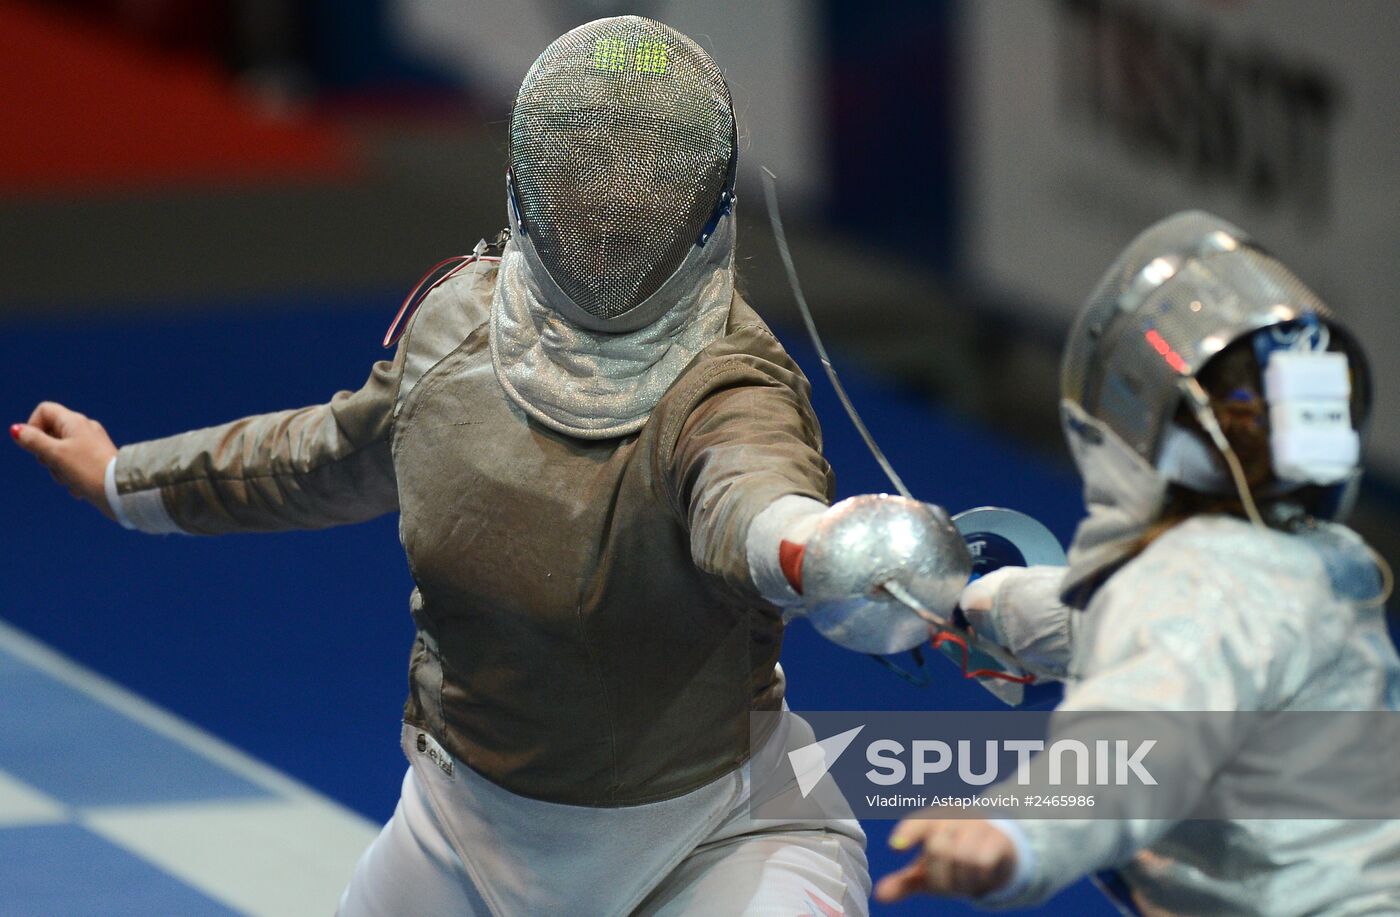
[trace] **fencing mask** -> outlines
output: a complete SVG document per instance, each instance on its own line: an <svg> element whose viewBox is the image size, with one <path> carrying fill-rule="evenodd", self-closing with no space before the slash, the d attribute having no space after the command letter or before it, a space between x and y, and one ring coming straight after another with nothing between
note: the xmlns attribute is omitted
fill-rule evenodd
<svg viewBox="0 0 1400 917"><path fill-rule="evenodd" d="M730 95L720 69L704 50L674 29L643 17L625 16L592 21L561 36L543 52L524 77L510 124L508 191L512 236L504 254L493 305L491 343L496 376L509 396L533 419L567 435L598 440L638 431L663 393L697 354L723 333L733 293L733 189L737 159L737 133Z"/></svg>
<svg viewBox="0 0 1400 917"><path fill-rule="evenodd" d="M564 296L556 305L576 324L595 331L624 332L649 324L669 304L649 302L728 207L736 158L736 127L728 88L716 63L696 43L661 23L633 16L597 20L569 32L549 46L530 69L519 92L510 125L510 179L519 231L528 238L537 264Z"/></svg>
<svg viewBox="0 0 1400 917"><path fill-rule="evenodd" d="M1166 218L1141 233L1114 262L1081 311L1067 341L1062 368L1062 411L1066 435L1085 482L1089 515L1076 534L1067 584L1088 579L1095 571L1124 556L1158 514L1170 483L1203 493L1232 494L1239 491L1218 444L1177 423L1178 409L1186 405L1214 437L1223 439L1197 378L1210 361L1237 341L1250 340L1266 381L1265 392L1271 410L1275 493L1310 483L1352 489L1359 476L1360 435L1370 404L1369 373L1361 347L1316 294L1240 229L1208 213L1189 211Z"/></svg>

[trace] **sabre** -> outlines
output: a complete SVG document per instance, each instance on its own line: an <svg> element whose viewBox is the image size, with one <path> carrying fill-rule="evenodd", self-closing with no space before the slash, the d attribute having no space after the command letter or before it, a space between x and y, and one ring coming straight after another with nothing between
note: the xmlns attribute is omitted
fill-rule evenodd
<svg viewBox="0 0 1400 917"><path fill-rule="evenodd" d="M962 512L952 520L970 547L979 546L974 562L973 579L1001 566L1043 564L1061 566L1066 563L1064 549L1045 526L1026 514L1001 508L985 507ZM847 414L866 445L898 492L907 498L915 500L874 439L844 389L822 341L800 285L779 215L776 194L776 176L765 167L763 171L766 201L773 232L798 309L827 376ZM931 626L938 646L938 635L951 635L966 648L975 648L1007 670L1024 672L1040 681L1058 682L1060 675L1012 658L999 646L927 608L898 582L890 581L880 588ZM1116 887L1123 882L1111 871L1090 877L1093 884L1120 914L1130 917L1138 912L1128 896ZM983 686L1012 707L1021 703L1020 686L1014 683L996 686L984 680ZM909 674L878 656L874 657L911 682ZM1024 684L1029 678L1009 680ZM961 665L967 674L967 656Z"/></svg>
<svg viewBox="0 0 1400 917"><path fill-rule="evenodd" d="M969 629L962 628L928 609L897 582L892 581L881 586L885 591L932 626L937 633L951 634L987 655L1008 671L1022 671L1040 681L1057 681L1061 676L1048 670L1014 659L995 643L984 638Z"/></svg>
<svg viewBox="0 0 1400 917"><path fill-rule="evenodd" d="M1029 516L1002 508L981 508L960 514L952 520L970 546L996 539L1001 556L978 555L973 576L982 575L1000 566L1040 564L1061 565L1066 561L1063 549L1047 528ZM771 227L797 308L827 377L853 426L897 492L910 500L916 499L880 448L845 389L832 362L801 287L782 222L777 199L775 173L763 167L764 192ZM1012 659L1001 647L929 609L899 583L891 581L880 587L890 596L933 627L936 646L942 634L963 646L966 652L975 649L1009 671L1021 671L1039 680L1057 680L1055 674Z"/></svg>

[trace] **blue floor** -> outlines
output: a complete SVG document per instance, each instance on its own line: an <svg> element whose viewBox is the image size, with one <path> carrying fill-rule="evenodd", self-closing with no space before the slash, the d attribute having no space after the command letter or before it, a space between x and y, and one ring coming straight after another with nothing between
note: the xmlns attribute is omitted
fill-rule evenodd
<svg viewBox="0 0 1400 917"><path fill-rule="evenodd" d="M188 915L248 913L278 917L331 912L358 858L379 827L59 654L10 625L0 621L0 913L38 917L80 915Z"/></svg>
<svg viewBox="0 0 1400 917"><path fill-rule="evenodd" d="M266 797L266 791L227 771L214 766L185 747L129 719L118 717L80 692L0 649L0 699L11 699L11 703L0 702L0 768L50 798L72 808ZM35 716L35 706L42 704L43 716Z"/></svg>
<svg viewBox="0 0 1400 917"><path fill-rule="evenodd" d="M412 628L405 604L411 585L391 517L357 527L322 532L221 538L145 537L123 531L67 497L18 449L0 448L0 504L6 523L0 546L0 616L73 658L377 821L391 814L404 767L396 742ZM212 304L188 318L58 320L0 327L0 421L21 421L41 398L61 401L103 421L118 442L140 440L261 411L323 401L338 389L358 387L366 376L397 300L390 295L360 301ZM916 495L955 511L979 505L1002 504L1036 515L1066 541L1080 512L1079 485L1071 470L1024 452L997 435L873 382L849 366L843 375L872 430ZM996 701L945 665L929 688L908 686L863 657L834 648L799 623L791 629L784 655L793 709L893 709L919 707L994 709ZM842 495L890 488L846 421L807 346L790 334L785 337L810 375ZM66 799L136 790L138 784L186 780L178 755L122 759L119 776L69 771L40 735L30 767L49 772L54 794ZM55 831L32 829L20 837L0 838L0 885L60 854L65 842ZM1096 892L1081 883L1046 908L1026 913L1090 915L1113 913ZM890 822L870 822L872 872L880 876L902 861L884 846ZM109 882L144 884L138 866L112 861ZM924 901L876 913L929 913L936 907ZM0 681L0 730L7 730L7 686ZM950 903L936 908L942 915L971 912ZM116 740L95 731L82 740L102 744ZM212 789L235 794L243 789L232 782ZM77 713L70 733L86 734Z"/></svg>
<svg viewBox="0 0 1400 917"><path fill-rule="evenodd" d="M160 913L185 917L220 917L235 913L134 855L74 824L49 824L0 830L0 915L84 917L146 917Z"/></svg>

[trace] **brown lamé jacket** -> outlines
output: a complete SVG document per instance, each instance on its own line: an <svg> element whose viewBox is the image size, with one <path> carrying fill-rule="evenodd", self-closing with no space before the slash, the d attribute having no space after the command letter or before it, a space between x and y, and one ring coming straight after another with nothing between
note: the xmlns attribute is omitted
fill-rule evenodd
<svg viewBox="0 0 1400 917"><path fill-rule="evenodd" d="M749 524L773 500L792 493L828 501L833 488L805 378L758 316L736 294L725 333L681 372L638 433L609 440L577 440L533 422L506 396L493 371L488 336L495 266L482 262L434 290L414 318L392 361L378 362L361 390L336 394L328 404L262 415L121 449L116 466L117 489L124 495L157 489L167 514L185 532L203 534L327 527L400 511L400 535L416 585L410 606L418 631L411 657L406 721L430 732L460 761L515 793L561 803L615 807L672 797L703 785L742 763L749 754L748 711L778 709L783 693L780 614L753 589L744 548Z"/></svg>

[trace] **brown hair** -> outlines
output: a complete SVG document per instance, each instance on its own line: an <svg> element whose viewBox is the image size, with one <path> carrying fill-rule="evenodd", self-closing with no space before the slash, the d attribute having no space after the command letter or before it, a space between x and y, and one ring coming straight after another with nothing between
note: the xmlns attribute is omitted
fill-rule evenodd
<svg viewBox="0 0 1400 917"><path fill-rule="evenodd" d="M1240 461L1246 480L1262 511L1278 501L1264 501L1257 497L1275 482L1271 454L1268 409L1263 394L1262 378L1250 339L1246 337L1236 341L1211 359L1199 372L1197 378L1209 397L1212 411L1232 449ZM1172 527L1192 516L1204 514L1226 514L1248 518L1238 493L1208 494L1173 484L1169 488L1161 515L1144 534L1136 550L1141 550ZM1184 404L1178 409L1174 422L1205 440L1213 453L1216 449L1188 406ZM1293 494L1288 499L1295 502L1301 494Z"/></svg>

